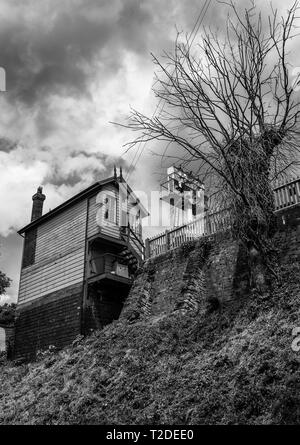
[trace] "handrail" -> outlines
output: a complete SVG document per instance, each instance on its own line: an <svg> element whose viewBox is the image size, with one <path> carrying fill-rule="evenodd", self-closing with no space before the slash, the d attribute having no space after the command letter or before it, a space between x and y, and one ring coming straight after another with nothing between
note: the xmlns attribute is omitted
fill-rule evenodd
<svg viewBox="0 0 300 445"><path fill-rule="evenodd" d="M132 233L134 237L139 243L143 248L144 246L144 244L141 240L136 234L130 225L129 226L130 233Z"/></svg>
<svg viewBox="0 0 300 445"><path fill-rule="evenodd" d="M128 225L124 227L120 227L120 234L125 236L127 240L127 246L132 248L130 249L135 249L136 247L136 253L142 258L140 259L144 259L145 253L145 247L143 242L136 234L132 229L129 223L128 224ZM133 246L130 246L132 242Z"/></svg>

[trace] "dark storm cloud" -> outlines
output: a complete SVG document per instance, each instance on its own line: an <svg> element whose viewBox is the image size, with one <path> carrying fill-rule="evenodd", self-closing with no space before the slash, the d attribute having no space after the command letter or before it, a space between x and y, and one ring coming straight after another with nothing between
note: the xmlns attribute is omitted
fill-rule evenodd
<svg viewBox="0 0 300 445"><path fill-rule="evenodd" d="M117 27L120 31L122 38L127 43L128 47L135 51L135 52L145 54L149 49L148 45L149 41L149 35L150 25L153 21L153 14L143 6L148 2L134 1L125 2L124 7L121 12L118 20Z"/></svg>
<svg viewBox="0 0 300 445"><path fill-rule="evenodd" d="M44 0L43 2L35 0L24 1L12 0L2 2L12 7L10 16L0 19L0 65L7 70L7 97L11 100L17 100L28 105L33 105L42 97L54 94L77 97L89 95L89 83L97 76L107 79L122 67L124 52L131 51L150 60L149 52L159 53L171 46L170 31L176 24L187 32L192 28L203 4L196 0L189 0L160 2L156 0L80 0L66 1ZM205 23L208 17L216 22L222 20L217 9L211 5L206 14Z"/></svg>
<svg viewBox="0 0 300 445"><path fill-rule="evenodd" d="M83 151L78 151L72 152L68 155L69 160L69 164L72 163L72 159L78 160L78 164L91 160L91 165L87 165L84 170L85 175L87 172L91 183L104 179L112 175L114 167L116 166L119 175L119 168L128 169L128 164L122 157L106 155L102 153L87 153ZM82 172L78 169L66 172L66 169L64 163L53 162L51 169L51 173L44 178L44 184L51 184L58 187L65 185L73 187L82 182L83 179Z"/></svg>
<svg viewBox="0 0 300 445"><path fill-rule="evenodd" d="M151 51L157 54L172 46L169 40L170 29L176 25L188 34L193 28L199 15L202 20L205 2L196 0L170 0L162 2L157 0L77 0L70 1L36 0L20 1L16 0L3 0L2 3L10 6L10 17L2 16L0 22L0 65L7 70L7 95L10 100L16 99L28 105L32 105L41 98L53 94L69 95L77 97L88 95L90 82L97 74L105 79L118 71L122 67L123 51L131 51L148 57ZM212 1L204 17L203 24L215 27L224 23L227 9L216 2ZM245 5L248 1L243 1L238 4Z"/></svg>
<svg viewBox="0 0 300 445"><path fill-rule="evenodd" d="M11 140L7 138L2 138L4 137L0 138L0 151L8 153L15 149L17 145L17 143L16 142Z"/></svg>
<svg viewBox="0 0 300 445"><path fill-rule="evenodd" d="M152 20L151 14L143 7L143 3L136 0L127 0L123 2L112 1L110 6L109 2L91 0L56 3L51 15L46 17L43 2L29 2L27 10L24 10L24 20L20 21L12 18L2 23L0 29L0 65L6 69L7 77L7 87L9 99L16 99L28 105L34 104L37 100L50 94L60 94L74 96L87 95L89 83L96 74L105 77L109 76L118 70L122 65L122 51L126 50L142 53L148 50L146 35ZM33 10L34 20L29 13L31 7L40 9L40 14ZM116 14L109 14L109 10L114 6L118 9Z"/></svg>
<svg viewBox="0 0 300 445"><path fill-rule="evenodd" d="M74 172L71 173L66 175L61 171L57 168L54 167L52 170L51 175L46 176L44 180L45 185L46 184L51 184L55 186L59 187L63 185L67 185L71 187L73 187L82 181L82 177L81 177L80 173Z"/></svg>

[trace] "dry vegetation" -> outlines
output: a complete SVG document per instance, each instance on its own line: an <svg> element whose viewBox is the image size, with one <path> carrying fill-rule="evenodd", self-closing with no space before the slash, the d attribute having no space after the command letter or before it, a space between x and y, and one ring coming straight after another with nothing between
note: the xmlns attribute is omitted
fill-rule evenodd
<svg viewBox="0 0 300 445"><path fill-rule="evenodd" d="M15 303L11 303L11 304L6 303L0 306L0 323L3 325L10 325L14 323L16 307L16 305Z"/></svg>
<svg viewBox="0 0 300 445"><path fill-rule="evenodd" d="M295 264L282 268L282 284L276 285L269 295L252 294L239 308L224 309L196 317L174 315L129 325L116 322L86 339L79 339L72 347L56 353L48 352L35 363L13 367L2 359L0 366L0 424L7 424L160 424L279 424L294 424L300 422L299 368L300 354L292 351L292 328L299 325L299 269Z"/></svg>

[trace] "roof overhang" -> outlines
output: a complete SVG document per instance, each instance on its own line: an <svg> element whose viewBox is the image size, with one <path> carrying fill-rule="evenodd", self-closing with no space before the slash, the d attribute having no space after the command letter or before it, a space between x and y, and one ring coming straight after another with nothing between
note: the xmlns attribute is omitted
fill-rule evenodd
<svg viewBox="0 0 300 445"><path fill-rule="evenodd" d="M34 228L50 219L78 202L82 201L84 199L88 198L96 193L101 190L103 186L112 183L118 188L120 184L124 184L128 191L130 196L137 204L141 211L142 217L150 215L146 209L141 203L138 197L134 193L129 185L125 182L123 178L113 176L101 181L99 181L82 191L63 203L52 210L43 215L39 218L31 222L16 232L21 235L31 229Z"/></svg>
<svg viewBox="0 0 300 445"><path fill-rule="evenodd" d="M136 204L136 206L140 209L142 218L151 215L141 202L139 198L137 196L133 191L129 185L128 185L124 180L119 183L122 184L127 188L127 192L128 198L132 204Z"/></svg>

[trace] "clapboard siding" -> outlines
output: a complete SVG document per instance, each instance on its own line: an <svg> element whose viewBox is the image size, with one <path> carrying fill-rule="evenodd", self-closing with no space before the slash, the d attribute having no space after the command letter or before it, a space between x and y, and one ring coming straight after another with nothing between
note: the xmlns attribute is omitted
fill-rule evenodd
<svg viewBox="0 0 300 445"><path fill-rule="evenodd" d="M80 247L80 248L54 261L40 267L26 268L22 270L21 275L19 295L19 303L27 302L63 288L83 281L84 265L84 247Z"/></svg>
<svg viewBox="0 0 300 445"><path fill-rule="evenodd" d="M108 226L104 220L104 207L101 208L100 204L96 202L97 194L90 198L89 204L88 227L88 238L100 232L100 227L101 227L101 233L116 238L120 238L119 229L119 223L120 219L119 214L119 202L118 189L113 185L111 184L106 186L104 191L107 191L115 197L117 201L116 206L116 225L111 224ZM96 216L98 211L100 211L100 217L101 225L99 228L96 220Z"/></svg>
<svg viewBox="0 0 300 445"><path fill-rule="evenodd" d="M20 290L26 292L26 289L30 288L32 290L39 287L42 291L43 288L49 288L53 285L51 283L55 282L55 285L59 284L62 280L64 283L66 276L70 280L78 276L78 265L76 264L72 267L68 268L67 275L63 270L63 275L59 276L57 275L57 271L54 267L48 275L47 269L43 268L43 271L39 271L34 275L31 274L30 277L25 277L20 286ZM43 281L41 284L41 277Z"/></svg>
<svg viewBox="0 0 300 445"><path fill-rule="evenodd" d="M61 214L38 227L36 244L35 261L36 264L44 260L60 254L64 254L77 247L84 245L85 238L87 203L85 200L75 205Z"/></svg>
<svg viewBox="0 0 300 445"><path fill-rule="evenodd" d="M111 184L104 189L115 196L117 201L116 208L116 224L107 225L104 219L104 207L101 208L100 204L96 202L96 195L90 198L89 204L88 225L87 236L90 237L100 233L106 235L110 236L117 239L120 239L120 224L125 222L121 221L120 212L120 207L119 194L117 188ZM123 203L122 207L122 211L128 212L137 207L129 200L128 204ZM100 227L97 223L96 217L98 210L100 213ZM131 243L135 251L140 255L140 250L136 247L135 243Z"/></svg>
<svg viewBox="0 0 300 445"><path fill-rule="evenodd" d="M42 269L47 270L47 275L50 275L53 269L57 270L57 262L64 267L68 265L68 269L73 267L74 263L78 264L78 256L82 251L81 246L79 249L75 249L71 252L66 255L62 255L54 256L52 260L43 261L37 265L34 265L29 268L23 269L22 274L22 278L25 278L21 281L25 281L35 272Z"/></svg>
<svg viewBox="0 0 300 445"><path fill-rule="evenodd" d="M116 223L107 223L104 217L106 208L96 201L98 193L75 204L54 217L37 226L34 264L29 264L21 270L21 275L19 293L19 303L25 303L39 298L68 286L83 282L84 276L85 238L87 233L88 238L99 233L117 239L121 239L119 227L121 221L119 195L117 186L113 184L107 184L102 190L110 196L116 197Z"/></svg>

